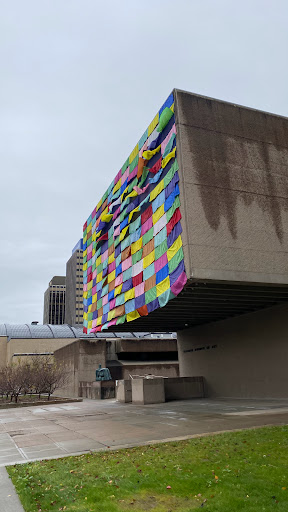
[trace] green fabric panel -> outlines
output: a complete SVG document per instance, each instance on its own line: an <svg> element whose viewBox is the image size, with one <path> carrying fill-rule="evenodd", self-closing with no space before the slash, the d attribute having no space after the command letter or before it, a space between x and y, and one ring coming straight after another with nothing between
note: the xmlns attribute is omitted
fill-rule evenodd
<svg viewBox="0 0 288 512"><path fill-rule="evenodd" d="M152 241L152 239L154 235L154 227L151 228L151 229L146 232L143 236L143 246L147 244L151 239Z"/></svg>
<svg viewBox="0 0 288 512"><path fill-rule="evenodd" d="M141 225L141 216L139 216L134 222L130 223L129 228L129 233L131 234L137 230Z"/></svg>
<svg viewBox="0 0 288 512"><path fill-rule="evenodd" d="M114 195L113 195L111 199L111 203L115 201L115 200L119 198L120 194L120 189L116 191Z"/></svg>
<svg viewBox="0 0 288 512"><path fill-rule="evenodd" d="M92 242L92 235L87 241L87 248Z"/></svg>
<svg viewBox="0 0 288 512"><path fill-rule="evenodd" d="M162 132L170 120L173 115L173 113L171 109L167 107L165 107L160 116L159 120L159 124L157 128L158 133L159 132Z"/></svg>
<svg viewBox="0 0 288 512"><path fill-rule="evenodd" d="M155 260L156 260L162 256L166 251L167 253L167 240L164 240L159 246L155 248Z"/></svg>
<svg viewBox="0 0 288 512"><path fill-rule="evenodd" d="M92 295L92 287L89 291L88 289L87 296L87 298L90 298Z"/></svg>
<svg viewBox="0 0 288 512"><path fill-rule="evenodd" d="M114 241L113 235L112 237L108 239L108 248L112 246L111 245L115 242Z"/></svg>
<svg viewBox="0 0 288 512"><path fill-rule="evenodd" d="M119 245L120 241L120 235L118 236L117 237L114 241L115 248Z"/></svg>
<svg viewBox="0 0 288 512"><path fill-rule="evenodd" d="M113 237L114 232L114 228L115 227L111 226L108 231L108 238L109 240L112 236Z"/></svg>
<svg viewBox="0 0 288 512"><path fill-rule="evenodd" d="M134 186L136 186L138 181L137 176L130 182L130 183L128 187L128 193L132 192Z"/></svg>
<svg viewBox="0 0 288 512"><path fill-rule="evenodd" d="M126 236L121 243L121 252L129 246L131 242L130 236L129 234L127 235L126 233ZM129 233L128 229L127 232L128 233Z"/></svg>
<svg viewBox="0 0 288 512"><path fill-rule="evenodd" d="M83 239L87 234L87 228L85 228L85 230L83 232Z"/></svg>
<svg viewBox="0 0 288 512"><path fill-rule="evenodd" d="M100 263L97 268L97 273L98 275L101 271L102 273L103 267L103 263ZM96 268L96 262L95 262L92 267L92 273ZM93 270L93 268L95 264L95 268Z"/></svg>
<svg viewBox="0 0 288 512"><path fill-rule="evenodd" d="M108 196L108 190L106 190L106 191L102 197L102 203L104 203L104 202Z"/></svg>
<svg viewBox="0 0 288 512"><path fill-rule="evenodd" d="M93 319L93 313L88 313L88 321L94 320Z"/></svg>
<svg viewBox="0 0 288 512"><path fill-rule="evenodd" d="M120 222L124 222L123 221L127 215L127 214L126 210L125 210L121 212L120 215Z"/></svg>
<svg viewBox="0 0 288 512"><path fill-rule="evenodd" d="M176 137L175 133L173 133L166 147L162 156L162 158L164 158L169 154L172 149L174 141Z"/></svg>
<svg viewBox="0 0 288 512"><path fill-rule="evenodd" d="M98 310L102 307L102 303L103 299L101 299L97 301L97 310Z"/></svg>
<svg viewBox="0 0 288 512"><path fill-rule="evenodd" d="M140 249L140 250L136 252L136 253L132 255L132 263L133 265L140 261L142 259L143 249Z"/></svg>
<svg viewBox="0 0 288 512"><path fill-rule="evenodd" d="M135 158L132 161L130 165L130 170L131 168L132 172L137 165L139 160L139 154L137 154Z"/></svg>
<svg viewBox="0 0 288 512"><path fill-rule="evenodd" d="M129 165L129 156L126 161L122 167L121 174L123 175Z"/></svg>
<svg viewBox="0 0 288 512"><path fill-rule="evenodd" d="M116 297L116 303L115 301L116 306L119 306L124 304L125 300L125 298L124 293L121 294Z"/></svg>
<svg viewBox="0 0 288 512"><path fill-rule="evenodd" d="M103 287L102 288L102 295L101 293L102 297L103 297L108 294L109 289L109 285L108 284ZM104 282L104 280L101 281Z"/></svg>
<svg viewBox="0 0 288 512"><path fill-rule="evenodd" d="M96 269L96 261L95 261L92 266L92 271L93 273Z"/></svg>
<svg viewBox="0 0 288 512"><path fill-rule="evenodd" d="M145 303L148 304L157 298L157 293L156 286L145 292Z"/></svg>
<svg viewBox="0 0 288 512"><path fill-rule="evenodd" d="M170 274L176 269L183 259L184 257L183 250L182 246L168 263L169 273Z"/></svg>
<svg viewBox="0 0 288 512"><path fill-rule="evenodd" d="M114 179L108 188L108 196L112 190L113 190L114 186Z"/></svg>
<svg viewBox="0 0 288 512"><path fill-rule="evenodd" d="M122 324L124 323L126 319L126 315L124 315L122 316L117 318L116 323L116 325Z"/></svg>
<svg viewBox="0 0 288 512"><path fill-rule="evenodd" d="M175 160L171 166L171 167L168 172L164 177L164 188L166 188L169 183L170 183L176 172L177 170L178 172L179 168L177 160L175 158Z"/></svg>
<svg viewBox="0 0 288 512"><path fill-rule="evenodd" d="M84 265L87 261L87 255L83 257L83 263Z"/></svg>
<svg viewBox="0 0 288 512"><path fill-rule="evenodd" d="M175 211L179 206L180 208L180 200L179 196L176 196L175 200L173 204L170 209L166 212L166 216L167 222L168 223L172 217Z"/></svg>
<svg viewBox="0 0 288 512"><path fill-rule="evenodd" d="M168 289L162 294L158 297L160 307L164 307L171 299L175 298L175 295L170 291L172 290Z"/></svg>
<svg viewBox="0 0 288 512"><path fill-rule="evenodd" d="M143 184L144 184L147 177L150 171L147 167L144 167L143 170L140 182L138 186L140 187L138 188L142 188Z"/></svg>

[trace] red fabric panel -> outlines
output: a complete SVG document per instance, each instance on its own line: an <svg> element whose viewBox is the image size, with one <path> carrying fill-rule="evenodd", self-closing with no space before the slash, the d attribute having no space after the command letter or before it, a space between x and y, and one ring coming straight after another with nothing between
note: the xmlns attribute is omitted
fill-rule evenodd
<svg viewBox="0 0 288 512"><path fill-rule="evenodd" d="M169 235L174 227L181 218L181 213L179 208L177 208L174 213L171 219L170 220L167 225L167 236Z"/></svg>
<svg viewBox="0 0 288 512"><path fill-rule="evenodd" d="M145 305L141 307L137 309L137 310L141 317L142 316L147 316L148 314L148 312L147 305Z"/></svg>
<svg viewBox="0 0 288 512"><path fill-rule="evenodd" d="M143 225L148 219L148 218L152 217L153 213L152 206L151 203L148 208L142 213L141 218L141 224Z"/></svg>
<svg viewBox="0 0 288 512"><path fill-rule="evenodd" d="M133 287L135 287L143 282L143 272L140 272L139 274L134 277L132 277L132 281Z"/></svg>
<svg viewBox="0 0 288 512"><path fill-rule="evenodd" d="M159 171L161 167L161 156L157 161L149 171L150 172L154 174L157 174L158 170Z"/></svg>

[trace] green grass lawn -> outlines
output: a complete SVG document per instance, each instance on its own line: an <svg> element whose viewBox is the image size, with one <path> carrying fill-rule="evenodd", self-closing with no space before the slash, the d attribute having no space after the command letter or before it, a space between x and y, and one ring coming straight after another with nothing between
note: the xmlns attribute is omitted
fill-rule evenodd
<svg viewBox="0 0 288 512"><path fill-rule="evenodd" d="M288 426L279 426L224 434L171 443L160 444L117 451L94 453L79 456L7 467L26 512L67 511L92 512L96 511L107 512L145 511L160 512L188 512L200 508L215 512L257 511L288 511Z"/></svg>

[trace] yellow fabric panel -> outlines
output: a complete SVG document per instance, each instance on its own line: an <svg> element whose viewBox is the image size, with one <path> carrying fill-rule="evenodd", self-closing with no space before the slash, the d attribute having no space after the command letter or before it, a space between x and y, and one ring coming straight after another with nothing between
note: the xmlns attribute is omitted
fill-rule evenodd
<svg viewBox="0 0 288 512"><path fill-rule="evenodd" d="M103 222L109 223L113 216L113 214L105 213L106 214L102 214L101 219L102 223Z"/></svg>
<svg viewBox="0 0 288 512"><path fill-rule="evenodd" d="M94 256L96 252L96 250L93 246L92 252L92 256Z"/></svg>
<svg viewBox="0 0 288 512"><path fill-rule="evenodd" d="M96 294L92 296L92 304L96 302L97 302L97 294Z"/></svg>
<svg viewBox="0 0 288 512"><path fill-rule="evenodd" d="M126 234L129 227L130 226L125 226L127 227L124 227L120 234L120 236L119 240L122 241L124 238Z"/></svg>
<svg viewBox="0 0 288 512"><path fill-rule="evenodd" d="M115 309L114 309L108 312L108 321L111 321L115 316Z"/></svg>
<svg viewBox="0 0 288 512"><path fill-rule="evenodd" d="M91 313L92 305L92 304L88 306L88 313Z"/></svg>
<svg viewBox="0 0 288 512"><path fill-rule="evenodd" d="M92 320L88 322L88 329L91 329L92 327Z"/></svg>
<svg viewBox="0 0 288 512"><path fill-rule="evenodd" d="M102 316L101 316L97 318L96 324L97 326L101 325L102 321Z"/></svg>
<svg viewBox="0 0 288 512"><path fill-rule="evenodd" d="M170 108L173 113L174 113L174 101Z"/></svg>
<svg viewBox="0 0 288 512"><path fill-rule="evenodd" d="M172 245L167 251L167 256L169 262L182 246L182 239L180 234L178 237Z"/></svg>
<svg viewBox="0 0 288 512"><path fill-rule="evenodd" d="M83 294L83 298L86 299L88 295L87 291L84 291Z"/></svg>
<svg viewBox="0 0 288 512"><path fill-rule="evenodd" d="M150 196L150 202L151 202L161 193L164 188L164 180L165 179L161 180L157 186L151 191Z"/></svg>
<svg viewBox="0 0 288 512"><path fill-rule="evenodd" d="M121 179L119 179L117 183L115 185L113 189L113 194L121 188Z"/></svg>
<svg viewBox="0 0 288 512"><path fill-rule="evenodd" d="M137 155L139 151L139 149L138 142L137 144L131 153L129 157L129 164L131 164L131 163Z"/></svg>
<svg viewBox="0 0 288 512"><path fill-rule="evenodd" d="M115 278L116 273L115 270L113 271L109 274L108 275L108 284L114 280Z"/></svg>
<svg viewBox="0 0 288 512"><path fill-rule="evenodd" d="M130 212L129 217L129 223L130 223L134 213L138 212L139 210L140 212L140 208L139 206L137 207L133 210Z"/></svg>
<svg viewBox="0 0 288 512"><path fill-rule="evenodd" d="M137 196L138 194L135 190L131 190L133 191L128 195L127 194L126 200L128 198L132 198Z"/></svg>
<svg viewBox="0 0 288 512"><path fill-rule="evenodd" d="M96 207L96 211L98 211L102 204L102 199L100 199Z"/></svg>
<svg viewBox="0 0 288 512"><path fill-rule="evenodd" d="M136 310L132 312L127 314L126 317L127 322L129 322L135 320L140 317L140 316L137 310Z"/></svg>
<svg viewBox="0 0 288 512"><path fill-rule="evenodd" d="M83 271L86 271L87 269L87 262L83 264Z"/></svg>
<svg viewBox="0 0 288 512"><path fill-rule="evenodd" d="M166 168L165 167L171 159L175 157L176 150L176 146L162 161L161 164L162 168Z"/></svg>
<svg viewBox="0 0 288 512"><path fill-rule="evenodd" d="M96 241L96 233L95 230L92 234L92 241Z"/></svg>
<svg viewBox="0 0 288 512"><path fill-rule="evenodd" d="M86 255L87 257L87 247L83 252L83 259Z"/></svg>
<svg viewBox="0 0 288 512"><path fill-rule="evenodd" d="M156 211L152 216L153 224L154 226L158 220L163 216L165 212L164 209L164 204L162 204Z"/></svg>
<svg viewBox="0 0 288 512"><path fill-rule="evenodd" d="M142 245L143 241L142 236L140 239L135 242L131 244L131 253L132 255L136 253L136 252L142 248Z"/></svg>
<svg viewBox="0 0 288 512"><path fill-rule="evenodd" d="M91 280L87 285L87 290L91 290L93 286L93 281Z"/></svg>
<svg viewBox="0 0 288 512"><path fill-rule="evenodd" d="M150 124L148 128L148 136L150 136L150 135L156 127L158 125L159 121L159 112L158 112L153 120Z"/></svg>
<svg viewBox="0 0 288 512"><path fill-rule="evenodd" d="M98 267L101 263L101 254L96 260L96 267Z"/></svg>
<svg viewBox="0 0 288 512"><path fill-rule="evenodd" d="M121 283L120 285L116 287L114 293L114 297L115 297L120 294L122 290L122 286L123 286Z"/></svg>
<svg viewBox="0 0 288 512"><path fill-rule="evenodd" d="M130 300L134 298L135 298L135 288L133 288L124 293L125 302Z"/></svg>
<svg viewBox="0 0 288 512"><path fill-rule="evenodd" d="M88 319L88 313L87 312L83 312L83 319L86 320Z"/></svg>
<svg viewBox="0 0 288 512"><path fill-rule="evenodd" d="M143 259L143 267L144 269L148 267L151 263L155 261L155 250L152 251L152 252L145 257Z"/></svg>
<svg viewBox="0 0 288 512"><path fill-rule="evenodd" d="M98 283L102 280L103 272L99 272L101 273L97 274L96 279L96 283Z"/></svg>
<svg viewBox="0 0 288 512"><path fill-rule="evenodd" d="M108 258L108 264L111 264L115 259L115 253L113 252Z"/></svg>
<svg viewBox="0 0 288 512"><path fill-rule="evenodd" d="M124 195L126 194L128 190L128 186L127 186L121 195L121 202L123 202Z"/></svg>
<svg viewBox="0 0 288 512"><path fill-rule="evenodd" d="M161 147L161 143L156 149L152 150L147 150L143 152L142 157L142 158L146 160L150 160L156 153L160 151Z"/></svg>
<svg viewBox="0 0 288 512"><path fill-rule="evenodd" d="M87 236L86 234L84 238L83 236L83 244L85 244L87 240Z"/></svg>
<svg viewBox="0 0 288 512"><path fill-rule="evenodd" d="M170 288L170 280L168 275L165 279L158 284L157 283L156 288L157 298Z"/></svg>

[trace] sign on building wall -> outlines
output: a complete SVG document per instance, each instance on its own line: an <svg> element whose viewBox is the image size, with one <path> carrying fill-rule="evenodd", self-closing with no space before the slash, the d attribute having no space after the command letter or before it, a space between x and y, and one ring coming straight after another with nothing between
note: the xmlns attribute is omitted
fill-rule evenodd
<svg viewBox="0 0 288 512"><path fill-rule="evenodd" d="M161 307L180 293L187 280L185 273L181 234L181 222L178 167L176 148L176 132L173 94L171 94L153 120L84 225L83 242L84 308L84 333L97 332L112 326L135 320L140 316L144 316Z"/></svg>

